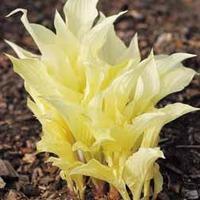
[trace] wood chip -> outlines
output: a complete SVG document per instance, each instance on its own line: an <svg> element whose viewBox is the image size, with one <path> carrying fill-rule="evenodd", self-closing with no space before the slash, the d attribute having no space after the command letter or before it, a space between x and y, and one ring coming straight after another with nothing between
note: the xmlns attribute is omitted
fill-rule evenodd
<svg viewBox="0 0 200 200"><path fill-rule="evenodd" d="M196 189L190 190L185 188L184 187L182 192L187 199L190 200L198 200L199 199L199 195L197 190Z"/></svg>
<svg viewBox="0 0 200 200"><path fill-rule="evenodd" d="M25 154L22 160L26 162L27 163L33 163L36 159L36 158L35 154L27 154L29 153Z"/></svg>
<svg viewBox="0 0 200 200"><path fill-rule="evenodd" d="M3 179L4 177L4 180L8 179L11 180L9 179L15 180L15 179L17 180L19 176L18 175L18 174L12 166L9 161L5 160L1 160L0 158L0 175Z"/></svg>
<svg viewBox="0 0 200 200"><path fill-rule="evenodd" d="M3 189L4 188L6 184L2 178L0 176L0 189Z"/></svg>
<svg viewBox="0 0 200 200"><path fill-rule="evenodd" d="M6 200L28 200L28 198L24 195L21 193L14 190L10 190L7 195Z"/></svg>
<svg viewBox="0 0 200 200"><path fill-rule="evenodd" d="M200 145L177 145L176 148L187 149L200 149Z"/></svg>

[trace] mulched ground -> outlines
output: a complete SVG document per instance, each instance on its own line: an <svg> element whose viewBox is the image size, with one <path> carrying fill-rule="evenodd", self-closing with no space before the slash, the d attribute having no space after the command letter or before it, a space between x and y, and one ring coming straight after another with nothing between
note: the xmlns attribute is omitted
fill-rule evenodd
<svg viewBox="0 0 200 200"><path fill-rule="evenodd" d="M6 183L5 189L0 189L0 199L13 200L21 199L44 200L55 200L70 199L65 182L59 178L59 170L44 162L47 158L48 154L36 154L35 149L35 144L39 139L41 127L30 111L26 108L26 93L23 86L23 81L13 72L11 64L2 52L13 53L9 47L0 39L0 151L0 175ZM193 53L198 55L200 47L200 27L198 22L200 21L200 0L115 0L111 1L107 0L102 0L98 7L108 15L124 10L129 9L129 13L121 18L116 23L116 29L119 35L127 44L136 31L139 35L140 45L143 57L147 55L152 47L154 48L156 53L162 53L185 52ZM163 200L200 199L200 112L196 112L182 117L166 126L162 131L162 138L160 144L166 156L166 160L160 162L162 172L165 182L164 189L158 199ZM50 0L46 1L38 0L1 0L0 7L0 38L5 38L15 42L36 52L36 48L32 40L25 31L19 20L19 16L14 16L6 20L4 16L14 9L20 7L28 9L31 21L44 24L52 29L53 16L56 8L60 11L65 0ZM163 105L174 102L183 102L200 108L200 79L195 78L190 85L183 92L171 95L162 101L159 105ZM200 57L196 57L185 62L185 65L194 69L200 72ZM87 199L93 199L91 190L87 189Z"/></svg>

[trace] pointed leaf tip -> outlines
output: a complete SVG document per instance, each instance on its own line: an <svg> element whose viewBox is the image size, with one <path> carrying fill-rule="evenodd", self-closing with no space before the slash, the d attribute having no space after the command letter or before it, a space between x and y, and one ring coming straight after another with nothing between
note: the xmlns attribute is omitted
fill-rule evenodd
<svg viewBox="0 0 200 200"><path fill-rule="evenodd" d="M16 9L12 11L8 14L7 13L6 17L9 17L19 12L22 12L23 14L27 14L27 10L25 9L19 8L17 9Z"/></svg>

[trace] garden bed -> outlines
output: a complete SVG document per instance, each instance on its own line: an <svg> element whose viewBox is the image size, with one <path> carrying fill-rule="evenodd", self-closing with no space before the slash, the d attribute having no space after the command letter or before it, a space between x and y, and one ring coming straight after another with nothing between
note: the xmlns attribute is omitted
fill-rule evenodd
<svg viewBox="0 0 200 200"><path fill-rule="evenodd" d="M2 52L13 53L9 47L0 39L0 148L0 174L6 183L6 186L0 190L0 199L6 199L10 200L21 199L73 199L66 187L66 182L61 180L58 169L44 162L48 157L48 153L36 154L35 144L39 139L41 129L40 125L26 106L26 93L23 86L23 81L14 73L10 62L3 54ZM153 46L155 53L168 54L176 52L186 52L195 54L199 54L200 44L200 29L199 25L200 15L200 4L199 0L117 0L110 1L106 0L101 0L99 6L100 10L102 10L108 15L127 9L131 11L116 21L116 30L119 36L128 44L133 35L137 32L143 57L147 56ZM162 131L160 144L167 159L159 161L164 179L164 190L159 196L160 200L200 199L200 113L198 112L186 115L164 127ZM40 23L53 29L52 23L56 7L60 11L64 2L61 0L50 0L46 1L38 0L29 0L25 1L21 0L2 0L0 8L0 38L11 40L28 49L37 52L36 47L19 20L20 16L14 16L8 19L3 17L18 6L29 10L30 20L35 22ZM188 87L183 92L172 95L164 99L158 106L162 106L174 102L181 102L189 104L193 106L200 107L200 79L196 77ZM185 62L185 65L194 69L199 72L200 68L200 57L195 57ZM92 189L88 186L86 193L87 199L94 199ZM3 171L3 165L6 170Z"/></svg>

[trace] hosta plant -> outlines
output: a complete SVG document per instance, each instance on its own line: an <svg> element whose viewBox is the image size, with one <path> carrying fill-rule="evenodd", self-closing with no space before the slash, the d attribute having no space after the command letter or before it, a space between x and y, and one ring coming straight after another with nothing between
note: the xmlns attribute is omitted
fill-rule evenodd
<svg viewBox="0 0 200 200"><path fill-rule="evenodd" d="M104 183L109 183L111 190L115 188L124 200L135 199L133 200L155 198L162 189L163 180L159 170L159 165L155 162L159 158L165 158L158 145L160 131L165 124L189 112L197 110L196 108L180 103L174 103L158 109L156 106L159 101L169 94L180 91L191 82L196 73L193 69L186 68L181 64L182 60L195 56L187 53L176 53L172 55L154 55L153 50L146 59L141 60L136 34L128 47L116 36L113 23L122 14L106 17L96 10L97 0L68 0L64 7L65 20L56 11L54 23L56 33L40 25L28 22L27 11L23 9L14 10L10 15L22 12L21 20L40 50L40 55L32 54L11 42L6 41L15 51L18 58L8 55L14 65L14 69L24 80L25 87L29 94L28 105L42 125L42 136L37 145L38 152L51 152L53 156L49 158L50 162L61 169L61 177L67 181L68 186L80 199L84 198L83 194L88 180L97 188L101 188Z"/></svg>

